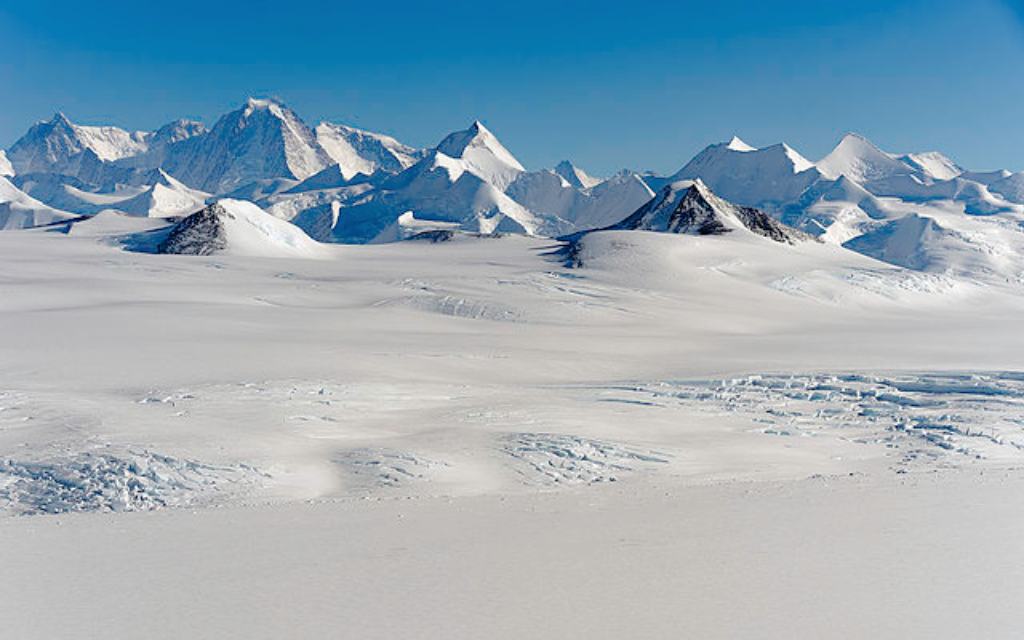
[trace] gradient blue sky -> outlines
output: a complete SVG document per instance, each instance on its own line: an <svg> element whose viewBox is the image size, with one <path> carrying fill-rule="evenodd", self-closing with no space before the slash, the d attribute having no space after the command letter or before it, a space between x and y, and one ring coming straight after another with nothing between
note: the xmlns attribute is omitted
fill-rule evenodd
<svg viewBox="0 0 1024 640"><path fill-rule="evenodd" d="M34 0L0 5L0 146L9 146L32 123L62 109L76 122L150 129L182 115L211 122L250 95L280 96L313 125L322 118L386 132L416 146L434 145L446 133L479 118L530 168L549 166L566 156L597 174L624 167L672 172L705 145L737 135L758 146L785 140L813 160L827 152L845 130L856 130L892 151L941 149L970 168L1024 167L1024 0L910 0L594 2L311 2L307 0L230 2L179 0L171 2Z"/></svg>

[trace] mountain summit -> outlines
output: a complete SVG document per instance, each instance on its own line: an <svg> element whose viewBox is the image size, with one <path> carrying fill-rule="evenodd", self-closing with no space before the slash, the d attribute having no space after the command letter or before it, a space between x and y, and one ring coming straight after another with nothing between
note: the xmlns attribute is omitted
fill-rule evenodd
<svg viewBox="0 0 1024 640"><path fill-rule="evenodd" d="M290 108L275 100L249 98L242 107L221 117L207 134L191 138L169 149L164 169L188 185L212 193L223 193L257 180L280 177L302 180L316 173L333 162L317 140L313 132Z"/></svg>
<svg viewBox="0 0 1024 640"><path fill-rule="evenodd" d="M751 206L773 206L794 200L811 184L820 178L821 174L809 160L787 145L782 143L759 149L753 147L734 137L730 142L708 146L668 180L669 183L685 180L699 179L722 197L742 205Z"/></svg>
<svg viewBox="0 0 1024 640"><path fill-rule="evenodd" d="M505 189L517 176L526 170L518 161L481 122L475 121L468 129L450 134L436 147L438 151L452 158L460 159L470 171L501 190Z"/></svg>
<svg viewBox="0 0 1024 640"><path fill-rule="evenodd" d="M758 209L735 205L717 196L700 179L675 182L665 186L657 195L631 215L609 229L622 230L643 230L692 235L719 235L739 230L756 234L781 243L793 244L798 241L810 239L807 235L783 224Z"/></svg>
<svg viewBox="0 0 1024 640"><path fill-rule="evenodd" d="M61 112L57 112L50 120L37 123L8 150L8 157L16 172L20 174L62 171L80 164L82 155L90 151L97 160L109 162L144 152L147 147L147 139L151 134L144 132L129 132L113 126L85 126L74 124Z"/></svg>

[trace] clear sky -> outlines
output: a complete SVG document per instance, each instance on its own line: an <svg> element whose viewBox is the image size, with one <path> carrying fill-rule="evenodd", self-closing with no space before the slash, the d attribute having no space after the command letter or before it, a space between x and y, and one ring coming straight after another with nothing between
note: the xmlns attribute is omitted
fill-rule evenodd
<svg viewBox="0 0 1024 640"><path fill-rule="evenodd" d="M624 167L671 172L706 145L737 134L757 147L785 140L813 160L826 153L846 130L859 131L892 152L940 149L968 167L1024 169L1024 0L887 0L600 2L361 1L257 0L246 1L28 0L0 3L0 146L9 146L32 123L62 109L76 122L150 129L183 115L211 122L252 95L280 97L312 124L325 119L390 133L410 145L433 146L447 133L481 118L529 169L550 166L565 157L598 174Z"/></svg>

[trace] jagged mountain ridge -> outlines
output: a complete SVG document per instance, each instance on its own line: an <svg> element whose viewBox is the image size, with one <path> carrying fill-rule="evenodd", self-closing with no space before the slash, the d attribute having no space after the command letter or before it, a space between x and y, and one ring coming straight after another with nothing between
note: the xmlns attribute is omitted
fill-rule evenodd
<svg viewBox="0 0 1024 640"><path fill-rule="evenodd" d="M737 138L707 147L670 177L624 171L607 179L596 178L566 160L551 169L528 171L480 121L447 136L432 150L414 149L388 136L325 122L312 129L280 101L250 99L239 109L220 118L211 130L194 121L177 120L151 132L131 132L117 127L76 125L61 113L34 126L0 158L0 175L11 176L4 227L30 226L74 214L91 215L107 209L140 216L184 215L223 195L250 200L321 239L339 242L385 241L436 230L487 234L497 232L557 235L616 225L658 197L662 188L684 180L697 181L736 210L722 217L714 206L667 218L665 230L699 233L740 228L772 236L772 218L829 242L892 258L896 253L872 249L882 229L911 215L936 216L935 228L919 237L972 238L993 255L1008 256L1002 237L1020 228L1010 218L1024 214L1024 173L966 170L940 152L889 153L858 134L846 134L823 159L813 163L784 143L758 148ZM953 250L951 242L934 243L933 255ZM914 218L907 218L905 229L917 229ZM950 260L928 260L931 269Z"/></svg>

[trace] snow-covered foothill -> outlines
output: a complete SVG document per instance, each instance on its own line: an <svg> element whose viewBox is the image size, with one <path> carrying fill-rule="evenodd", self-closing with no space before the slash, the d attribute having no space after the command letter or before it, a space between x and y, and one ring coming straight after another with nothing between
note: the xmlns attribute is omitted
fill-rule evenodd
<svg viewBox="0 0 1024 640"><path fill-rule="evenodd" d="M328 255L327 249L312 239L296 226L268 214L250 202L226 199L221 199L175 224L155 248L157 253L205 256L220 253L243 256L263 257L322 258Z"/></svg>
<svg viewBox="0 0 1024 640"><path fill-rule="evenodd" d="M617 230L637 230L696 235L720 235L737 231L754 234L778 242L791 244L810 239L808 235L785 225L758 209L737 205L717 196L701 179L672 182L653 198L628 217L609 228Z"/></svg>
<svg viewBox="0 0 1024 640"><path fill-rule="evenodd" d="M72 213L59 210L50 207L26 194L15 186L8 178L0 176L0 230L8 230L29 228L70 219L77 217Z"/></svg>

